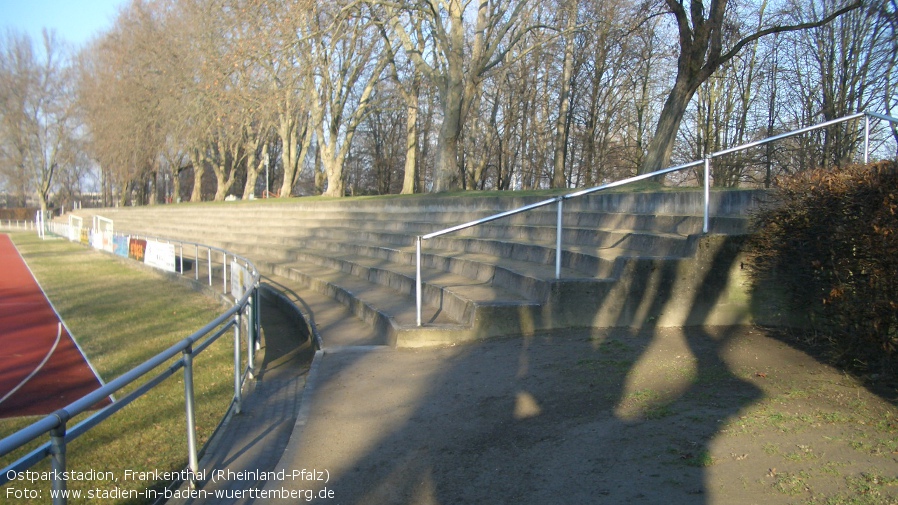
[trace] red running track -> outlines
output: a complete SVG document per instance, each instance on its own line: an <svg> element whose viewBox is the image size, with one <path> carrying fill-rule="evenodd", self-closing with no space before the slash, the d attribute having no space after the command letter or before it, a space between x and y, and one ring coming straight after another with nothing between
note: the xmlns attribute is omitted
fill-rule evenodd
<svg viewBox="0 0 898 505"><path fill-rule="evenodd" d="M8 235L0 235L0 321L0 417L12 417L49 414L99 388L102 384L61 322L57 314L16 249Z"/></svg>

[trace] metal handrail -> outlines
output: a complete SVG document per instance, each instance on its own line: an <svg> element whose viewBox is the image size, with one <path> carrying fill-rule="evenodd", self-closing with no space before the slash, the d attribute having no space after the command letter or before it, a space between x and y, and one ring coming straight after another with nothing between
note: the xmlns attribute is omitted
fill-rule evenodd
<svg viewBox="0 0 898 505"><path fill-rule="evenodd" d="M563 201L676 172L704 164L703 191L704 196L703 215L703 233L708 233L710 222L710 163L713 158L763 145L767 143L864 117L864 164L869 161L869 118L872 117L893 123L898 123L898 118L876 113L862 112L796 130L708 154L704 159L691 162L605 184L600 186L576 191L532 204L416 237L416 306L417 326L422 326L422 282L421 265L422 241L465 229L475 227L493 221L557 203L557 216L555 278L560 279L561 274Z"/></svg>
<svg viewBox="0 0 898 505"><path fill-rule="evenodd" d="M0 456L5 455L46 434L50 434L50 440L3 469L0 475L0 487L10 481L10 476L26 470L45 458L50 456L53 478L52 487L54 491L63 491L66 487L65 475L66 463L66 445L149 391L180 369L184 369L185 398L188 454L187 481L193 487L193 479L199 471L195 419L195 403L193 383L193 358L230 330L234 328L235 392L229 409L239 413L242 400L241 391L246 378L252 374L254 346L260 323L258 305L261 276L257 268L247 259L218 248L182 241L167 241L180 245L182 261L180 272L183 276L183 245L195 246L198 252L200 247L208 249L210 261L212 251L223 252L224 293L227 293L227 258L231 257L252 273L252 284L233 305L216 318L194 333L94 391L0 441ZM181 358L125 396L96 412L69 429L67 422L181 354ZM244 312L249 312L247 320L247 336L248 360L246 369L241 371L240 334ZM57 492L53 503L66 503L64 493ZM213 282L210 273L209 286Z"/></svg>

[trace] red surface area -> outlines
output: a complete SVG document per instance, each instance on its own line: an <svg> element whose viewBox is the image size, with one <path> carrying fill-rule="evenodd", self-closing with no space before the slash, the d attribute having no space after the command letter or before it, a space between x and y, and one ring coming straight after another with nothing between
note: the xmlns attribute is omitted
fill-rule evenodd
<svg viewBox="0 0 898 505"><path fill-rule="evenodd" d="M58 316L7 235L0 235L0 336L0 400L0 417L11 417L49 414L100 387L101 383L64 327L60 326ZM49 355L49 358L38 371L28 378ZM53 348L61 327L61 333L58 344ZM7 397L8 393L18 387L16 391Z"/></svg>

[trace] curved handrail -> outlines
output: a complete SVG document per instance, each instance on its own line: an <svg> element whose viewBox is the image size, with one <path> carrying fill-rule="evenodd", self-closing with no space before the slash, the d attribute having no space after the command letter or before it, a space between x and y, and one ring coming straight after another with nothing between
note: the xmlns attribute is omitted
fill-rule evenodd
<svg viewBox="0 0 898 505"><path fill-rule="evenodd" d="M556 263L555 273L556 279L560 278L561 265L563 201L676 172L704 164L704 186L703 233L709 232L710 170L710 161L714 158L758 146L768 143L863 117L865 118L864 132L865 136L864 162L868 163L869 149L869 118L872 117L893 123L898 123L898 118L876 113L862 112L844 117L726 149L708 154L703 160L699 160L632 177L591 188L575 191L546 200L426 234L416 236L416 295L417 325L422 327L422 293L421 254L423 241L507 217L557 203Z"/></svg>
<svg viewBox="0 0 898 505"><path fill-rule="evenodd" d="M183 241L144 237L181 245L183 262L183 245L209 249L223 254L223 266L224 290L227 290L226 272L228 256L242 263L252 276L251 286L223 313L192 334L99 388L51 414L0 440L0 457L46 434L50 434L50 440L2 470L0 474L0 486L12 480L8 477L26 470L49 455L52 461L53 490L65 490L65 480L56 478L65 475L65 445L91 429L150 390L180 369L184 370L186 419L188 427L188 462L187 475L191 478L199 471L195 429L192 362L194 356L198 355L216 340L233 328L235 341L235 393L228 411L232 409L240 412L241 390L246 377L252 373L254 337L259 335L258 291L261 278L260 272L250 260L219 248ZM168 362L180 354L181 358L128 394L94 413L68 430L68 421ZM246 370L241 370L240 343L240 332L244 312L248 312L247 337L248 359ZM65 498L54 499L54 503L65 503Z"/></svg>

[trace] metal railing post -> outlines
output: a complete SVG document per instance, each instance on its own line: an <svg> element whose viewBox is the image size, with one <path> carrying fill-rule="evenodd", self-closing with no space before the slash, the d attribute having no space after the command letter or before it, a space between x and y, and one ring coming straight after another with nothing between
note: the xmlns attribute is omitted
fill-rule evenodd
<svg viewBox="0 0 898 505"><path fill-rule="evenodd" d="M223 281L223 293L226 294L228 293L227 278L227 254L225 251L223 254L223 275L222 273Z"/></svg>
<svg viewBox="0 0 898 505"><path fill-rule="evenodd" d="M241 404L242 400L241 395L241 369L240 364L241 360L240 345L240 336L241 314L238 310L234 317L234 390L235 412L237 414L241 413Z"/></svg>
<svg viewBox="0 0 898 505"><path fill-rule="evenodd" d="M198 248L199 250L199 245L195 245L195 255L194 262L195 280L199 281L198 280L199 276L198 271L198 266L199 264L198 259L199 255Z"/></svg>
<svg viewBox="0 0 898 505"><path fill-rule="evenodd" d="M705 157L704 164L704 206L703 213L704 217L703 222L703 233L707 234L709 231L710 197L710 157Z"/></svg>
<svg viewBox="0 0 898 505"><path fill-rule="evenodd" d="M417 326L422 326L422 288L421 265L421 254L422 240L421 236L417 236L416 239L416 306Z"/></svg>
<svg viewBox="0 0 898 505"><path fill-rule="evenodd" d="M261 331L261 312L260 287L258 283L253 286L253 299L254 307L253 311L254 317L254 331L255 338L254 349L260 349Z"/></svg>
<svg viewBox="0 0 898 505"><path fill-rule="evenodd" d="M184 371L185 401L188 454L188 466L189 472L188 485L191 489L195 489L196 485L195 476L198 472L198 460L196 434L195 411L194 379L193 376L193 355L192 346L189 346L182 351L182 359Z"/></svg>
<svg viewBox="0 0 898 505"><path fill-rule="evenodd" d="M557 213L556 259L555 264L555 278L560 280L561 276L562 250L563 219L563 204L564 198L559 196L558 200Z"/></svg>
<svg viewBox="0 0 898 505"><path fill-rule="evenodd" d="M869 116L865 114L864 119L864 163L865 165L869 163L869 131L870 127L869 120Z"/></svg>
<svg viewBox="0 0 898 505"><path fill-rule="evenodd" d="M247 320L247 353L249 376L252 377L254 366L254 350L255 334L256 336L254 325L255 318L254 309L254 302L255 292L249 297L246 309L248 311Z"/></svg>
<svg viewBox="0 0 898 505"><path fill-rule="evenodd" d="M179 256L180 262L180 275L183 276L184 272L184 266L183 243L179 243L180 257Z"/></svg>
<svg viewBox="0 0 898 505"><path fill-rule="evenodd" d="M64 505L67 503L66 494L67 481L64 477L66 470L66 444L65 440L66 430L66 422L61 419L61 425L50 430L50 449L52 476L52 490L55 494L52 498L53 505Z"/></svg>
<svg viewBox="0 0 898 505"><path fill-rule="evenodd" d="M211 288L213 284L212 263L212 253L211 248L207 248L207 255L208 277L208 283Z"/></svg>

